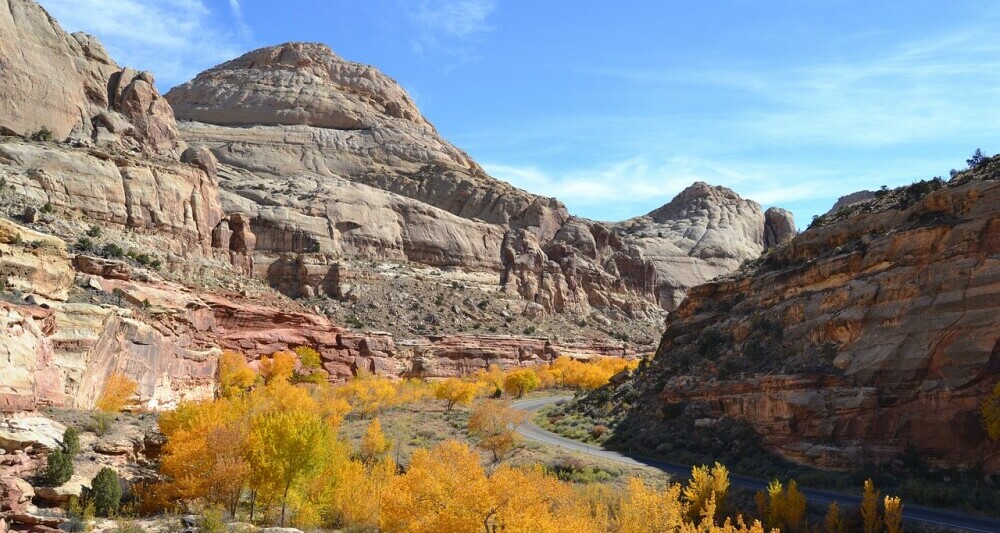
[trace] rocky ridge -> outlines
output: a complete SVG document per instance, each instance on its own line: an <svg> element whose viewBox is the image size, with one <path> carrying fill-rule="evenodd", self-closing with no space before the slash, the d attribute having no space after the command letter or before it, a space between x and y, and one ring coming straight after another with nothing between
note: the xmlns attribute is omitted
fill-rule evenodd
<svg viewBox="0 0 1000 533"><path fill-rule="evenodd" d="M623 446L654 451L690 424L706 426L730 419L749 423L770 449L793 461L839 469L894 460L907 452L938 465L982 468L986 472L1000 471L1000 450L987 436L978 411L1000 373L1000 321L996 306L1000 287L1000 159L993 159L946 182L936 179L889 191L817 220L810 229L734 274L696 287L671 316L654 359L616 397L632 405L615 440Z"/></svg>
<svg viewBox="0 0 1000 533"><path fill-rule="evenodd" d="M558 200L536 196L490 177L463 152L441 138L397 83L373 68L342 60L323 45L292 43L257 50L207 71L161 98L150 75L118 66L92 36L65 33L40 6L27 0L9 0L0 12L0 31L20 48L0 46L6 76L0 86L0 211L4 216L0 261L7 356L15 362L2 393L6 410L43 405L90 406L109 372L122 370L141 384L135 404L157 409L209 394L216 356L224 348L240 349L252 357L301 344L317 344L335 380L363 367L391 375L449 375L493 362L508 366L547 360L560 354L629 353L632 348L577 335L587 322L611 332L611 323L627 319L654 327L689 287L732 269L764 248L766 220L759 206L726 189L696 183L666 208L627 223L605 224L570 216ZM330 320L339 301L356 308L365 294L389 294L380 280L365 288L350 269L367 260L378 274L384 265L417 265L453 275L496 280L492 291L477 287L411 310L418 321L401 337L353 332ZM554 314L561 339L534 329ZM280 296L254 280L263 280L286 295L310 301L311 309ZM394 320L388 310L379 322Z"/></svg>
<svg viewBox="0 0 1000 533"><path fill-rule="evenodd" d="M255 253L258 272L265 276L277 263L278 276L287 277L287 262L320 265L309 253L500 271L506 289L553 312L589 313L592 308L623 317L658 319L657 305L669 311L679 302L685 289L732 269L764 250L764 217L760 207L725 189L698 184L677 197L670 211L637 224L650 231L637 238L628 231L638 223L605 224L570 216L558 200L536 196L489 177L469 156L441 138L395 82L371 67L343 60L321 44L290 43L256 50L204 72L165 95L179 116L182 135L189 144L208 147L217 158L225 211L246 213L258 241ZM299 286L285 292L296 296L322 288ZM788 222L777 231L794 233L794 225Z"/></svg>

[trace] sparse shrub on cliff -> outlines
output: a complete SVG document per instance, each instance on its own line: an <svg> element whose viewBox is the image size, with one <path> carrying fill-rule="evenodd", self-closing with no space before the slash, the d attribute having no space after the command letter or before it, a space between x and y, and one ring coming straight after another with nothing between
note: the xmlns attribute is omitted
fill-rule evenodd
<svg viewBox="0 0 1000 533"><path fill-rule="evenodd" d="M57 448L50 453L48 457L48 462L41 475L42 482L46 485L51 486L59 486L65 483L72 477L74 470L72 462L72 456L61 449Z"/></svg>
<svg viewBox="0 0 1000 533"><path fill-rule="evenodd" d="M30 137L31 140L41 142L53 142L53 133L48 127L43 125L40 129L33 133Z"/></svg>
<svg viewBox="0 0 1000 533"><path fill-rule="evenodd" d="M124 251L121 247L116 244L112 243L108 243L103 246L101 250L102 254L106 257L117 259L121 259L124 255Z"/></svg>
<svg viewBox="0 0 1000 533"><path fill-rule="evenodd" d="M92 225L85 233L86 237L98 238L102 235L102 231L100 227L96 225Z"/></svg>
<svg viewBox="0 0 1000 533"><path fill-rule="evenodd" d="M50 214L54 212L54 207L52 203L50 202L46 202L40 209L39 207L39 212L46 214Z"/></svg>
<svg viewBox="0 0 1000 533"><path fill-rule="evenodd" d="M76 242L74 246L75 249L80 252L92 252L94 249L94 244L89 237L80 237Z"/></svg>

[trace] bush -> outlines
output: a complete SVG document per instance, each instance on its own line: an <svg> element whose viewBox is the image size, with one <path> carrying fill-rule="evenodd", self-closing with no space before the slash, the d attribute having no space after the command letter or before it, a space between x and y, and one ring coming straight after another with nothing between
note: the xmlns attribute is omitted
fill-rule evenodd
<svg viewBox="0 0 1000 533"><path fill-rule="evenodd" d="M30 136L31 140L37 141L52 142L54 138L52 131L43 125L41 128Z"/></svg>
<svg viewBox="0 0 1000 533"><path fill-rule="evenodd" d="M226 533L226 528L223 520L222 511L218 508L213 507L205 510L198 519L198 531L202 533Z"/></svg>
<svg viewBox="0 0 1000 533"><path fill-rule="evenodd" d="M59 486L67 482L73 475L73 471L72 457L61 449L56 449L48 456L48 463L41 476L44 483L49 486Z"/></svg>
<svg viewBox="0 0 1000 533"><path fill-rule="evenodd" d="M55 212L54 211L54 207L52 203L48 202L42 206L39 210L42 213L46 213L46 214Z"/></svg>
<svg viewBox="0 0 1000 533"><path fill-rule="evenodd" d="M75 427L69 426L64 433L62 443L63 450L72 458L79 454L81 450L81 447L79 439L79 431Z"/></svg>
<svg viewBox="0 0 1000 533"><path fill-rule="evenodd" d="M74 246L78 251L85 252L90 252L94 250L94 244L89 237L80 237L77 241Z"/></svg>
<svg viewBox="0 0 1000 533"><path fill-rule="evenodd" d="M94 478L92 481L91 493L93 498L97 515L105 517L110 517L116 513L120 504L122 495L122 488L117 473L112 469L108 467L103 467Z"/></svg>
<svg viewBox="0 0 1000 533"><path fill-rule="evenodd" d="M85 233L87 237L97 238L101 236L102 232L101 228L93 224Z"/></svg>
<svg viewBox="0 0 1000 533"><path fill-rule="evenodd" d="M112 243L108 243L103 246L102 251L103 255L112 258L121 259L124 255L124 251L121 247L116 244Z"/></svg>

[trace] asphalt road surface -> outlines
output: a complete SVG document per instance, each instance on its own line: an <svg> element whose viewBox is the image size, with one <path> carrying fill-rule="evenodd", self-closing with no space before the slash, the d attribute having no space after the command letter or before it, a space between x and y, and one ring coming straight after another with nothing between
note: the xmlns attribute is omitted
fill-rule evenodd
<svg viewBox="0 0 1000 533"><path fill-rule="evenodd" d="M529 420L518 427L518 432L529 440L594 456L607 460L630 465L653 467L670 474L686 477L690 475L691 466L675 464L633 455L629 456L563 437L539 427ZM904 501L903 517L905 521L932 524L958 531L965 531L989 533L1000 533L1000 519L992 518L952 511L908 504ZM858 506L862 499L857 495L825 490L799 487L809 502L825 506L836 500L840 506ZM563 400L571 400L570 396L558 396L515 401L512 406L530 413L536 411L547 405ZM767 480L730 474L730 481L733 486L754 490L761 490L767 487Z"/></svg>

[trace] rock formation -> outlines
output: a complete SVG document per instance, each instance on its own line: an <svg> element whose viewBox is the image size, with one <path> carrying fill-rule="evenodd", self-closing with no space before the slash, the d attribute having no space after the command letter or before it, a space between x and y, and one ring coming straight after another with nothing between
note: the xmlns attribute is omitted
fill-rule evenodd
<svg viewBox="0 0 1000 533"><path fill-rule="evenodd" d="M636 449L653 450L668 439L673 424L687 423L677 413L696 413L710 422L720 418L742 420L756 429L766 445L788 459L828 467L844 467L889 460L910 449L932 463L981 467L988 472L1000 471L1000 450L987 439L978 408L995 384L1000 366L1000 320L997 297L1000 292L1000 160L993 160L948 181L921 182L886 193L831 216L733 275L696 287L671 316L654 360L632 384L643 398L630 413L619 442Z"/></svg>
<svg viewBox="0 0 1000 533"><path fill-rule="evenodd" d="M70 139L150 153L175 154L180 145L172 109L156 90L150 73L119 67L108 55L98 39L83 33L66 34L51 16L32 0L5 0L6 9L0 9L0 35L4 36L0 51L0 62L4 67L4 79L0 86L0 129L20 135L32 135L47 129L54 140Z"/></svg>
<svg viewBox="0 0 1000 533"><path fill-rule="evenodd" d="M464 153L440 137L397 83L373 68L343 60L323 44L289 43L260 49L206 71L166 94L180 119L182 135L192 145L209 147L218 160L225 211L246 213L257 239L256 269L292 297L322 292L315 283L295 282L302 274L315 278L318 265L330 262L301 256L314 253L502 271L506 289L553 312L589 313L592 308L624 317L658 319L656 304L671 311L687 288L733 270L741 261L758 256L768 238L777 241L788 237L788 212L773 212L766 237L762 209L727 189L697 183L668 205L642 218L620 224L604 224L569 216L564 206L554 199L538 197L490 177Z"/></svg>

